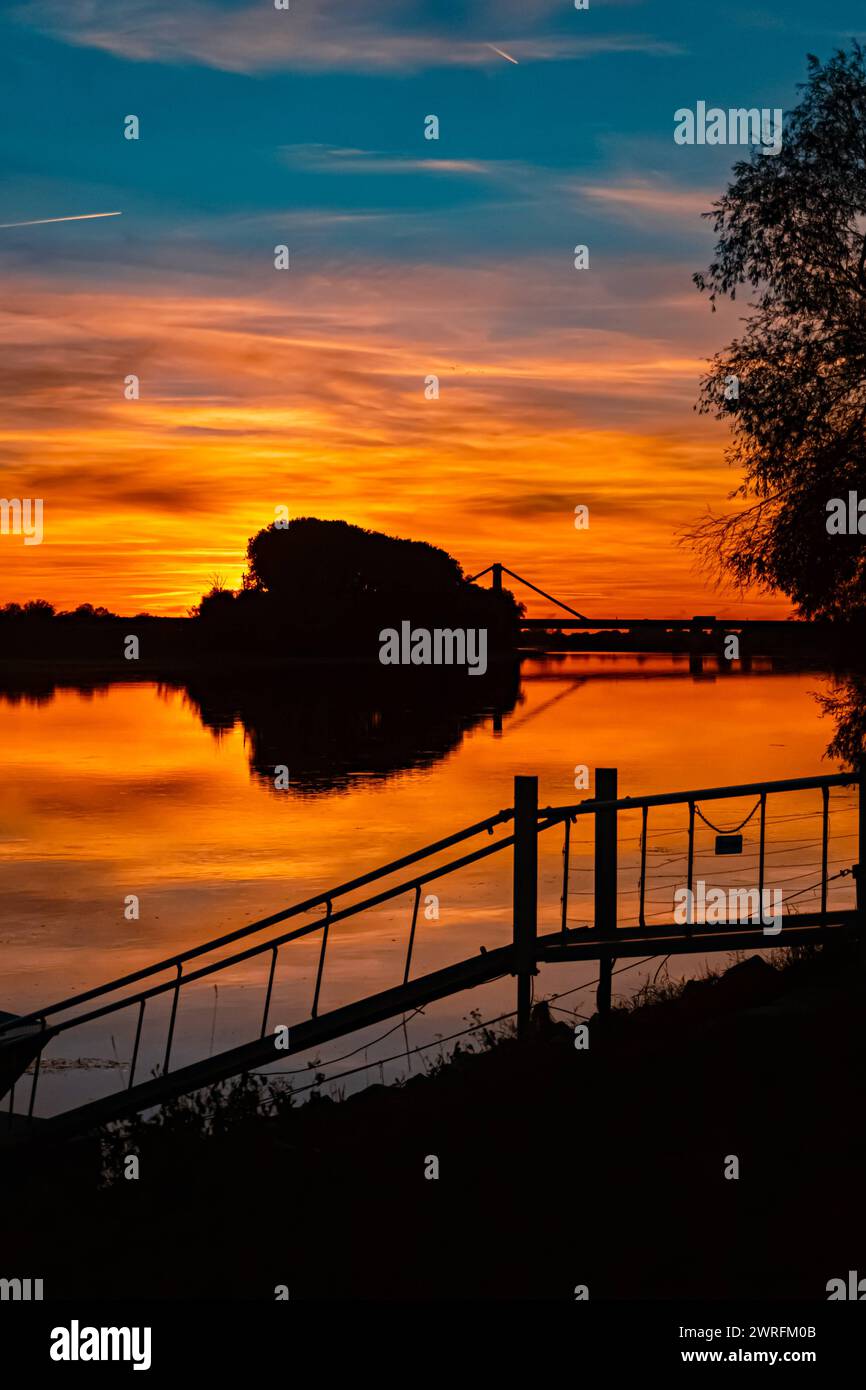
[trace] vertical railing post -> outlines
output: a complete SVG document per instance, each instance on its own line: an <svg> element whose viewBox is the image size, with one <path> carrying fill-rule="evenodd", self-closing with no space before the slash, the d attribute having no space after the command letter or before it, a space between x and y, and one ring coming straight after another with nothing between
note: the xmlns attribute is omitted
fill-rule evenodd
<svg viewBox="0 0 866 1390"><path fill-rule="evenodd" d="M858 765L858 862L856 870L856 903L858 922L860 964L866 965L866 794L866 758L860 758Z"/></svg>
<svg viewBox="0 0 866 1390"><path fill-rule="evenodd" d="M173 997L167 1041L163 1067L163 1076L168 1075L170 1057L175 1027L179 995L182 979L182 962L177 960L176 965L177 973Z"/></svg>
<svg viewBox="0 0 866 1390"><path fill-rule="evenodd" d="M128 1089L132 1088L138 1056L146 1003L146 998L141 998L133 1051L128 1080Z"/></svg>
<svg viewBox="0 0 866 1390"><path fill-rule="evenodd" d="M273 984L279 948L273 945L267 987L261 1029L260 1038L264 1038L266 1032L272 994Z"/></svg>
<svg viewBox="0 0 866 1390"><path fill-rule="evenodd" d="M760 821L759 844L759 901L763 906L763 899L766 864L766 820L767 796L766 792L762 792L760 798Z"/></svg>
<svg viewBox="0 0 866 1390"><path fill-rule="evenodd" d="M403 985L408 983L419 908L421 893L421 884L419 881L415 886L415 895L412 919L406 958Z"/></svg>
<svg viewBox="0 0 866 1390"><path fill-rule="evenodd" d="M599 936L612 940L616 933L617 915L617 810L596 810L595 815L595 848L594 871L595 927ZM600 957L599 982L597 992L597 1008L600 1015L605 1015L610 1011L612 976L614 957L612 953ZM595 801L611 801L617 799L618 774L616 768L597 768L595 779Z"/></svg>
<svg viewBox="0 0 866 1390"><path fill-rule="evenodd" d="M514 782L513 932L514 963L517 980L517 1038L525 1038L528 1029L531 1005L532 980L536 970L537 900L537 837L538 781L536 776L516 776Z"/></svg>
<svg viewBox="0 0 866 1390"><path fill-rule="evenodd" d="M563 861L562 889L561 898L561 929L564 942L567 934L567 922L569 883L570 857L570 832L572 817L566 814L564 825Z"/></svg>
<svg viewBox="0 0 866 1390"><path fill-rule="evenodd" d="M821 905L822 927L827 927L828 874L829 820L829 787L825 786L822 789L822 868L821 891Z"/></svg>
<svg viewBox="0 0 866 1390"><path fill-rule="evenodd" d="M646 874L647 841L648 831L648 809L645 804L642 809L641 846L640 888L639 907L639 925L642 929L646 927L645 906Z"/></svg>
<svg viewBox="0 0 866 1390"><path fill-rule="evenodd" d="M332 907L331 898L326 901L326 913L323 925L323 933L312 1007L311 1012L311 1018L317 1018L318 1004L322 980Z"/></svg>

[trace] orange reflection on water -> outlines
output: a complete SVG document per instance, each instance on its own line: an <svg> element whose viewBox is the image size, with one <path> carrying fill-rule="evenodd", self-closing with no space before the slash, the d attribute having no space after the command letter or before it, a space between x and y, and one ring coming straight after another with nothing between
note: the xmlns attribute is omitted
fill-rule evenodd
<svg viewBox="0 0 866 1390"><path fill-rule="evenodd" d="M540 805L573 803L591 794L574 786L575 766L616 766L621 796L790 777L832 770L821 758L831 731L820 719L812 693L824 683L813 673L775 674L767 671L696 680L680 658L575 657L524 664L519 702L500 721L486 715L431 766L409 766L384 778L360 767L340 788L277 790L250 766L250 739L239 722L218 736L203 726L183 690L120 683L90 696L66 689L44 703L4 701L0 775L0 883L3 903L4 1007L19 1013L115 977L325 890L511 804L514 774L538 774ZM511 856L506 851L438 883L439 919L419 920L414 969L419 974L507 941L510 930ZM412 894L386 907L351 919L331 931L322 1010L401 980ZM781 880L814 863L819 794L799 793L773 808L768 839ZM685 807L652 814L649 909L669 917L673 888L683 875ZM259 956L219 986L221 1042L243 1040L257 1029L267 960ZM318 933L282 951L273 1016L289 1022L307 1015L320 940ZM540 930L559 927L562 874L561 831L541 837ZM572 923L591 919L589 817L574 828L568 911ZM633 913L637 886L639 817L621 818L621 914ZM179 1024L178 1047L192 1046L218 1002L211 985L204 983ZM832 865L852 857L850 795L834 793ZM542 993L588 976L586 966L560 967L537 982ZM440 1031L474 1005L462 997L435 1013ZM721 865L732 884L755 864L747 833L745 858ZM736 823L749 807L724 801L713 808L721 826ZM696 874L720 867L700 858L711 851L712 835L702 829ZM140 900L140 919L127 921L123 905L131 893ZM110 1045L125 1056L119 1032Z"/></svg>
<svg viewBox="0 0 866 1390"><path fill-rule="evenodd" d="M109 966L99 953L171 951L349 877L512 803L511 778L518 773L537 773L541 804L570 802L588 795L574 790L574 765L618 766L622 795L826 772L822 756L830 731L818 718L811 692L823 683L813 674L725 676L696 682L679 659L618 657L571 657L525 664L520 702L495 734L491 718L468 732L457 749L428 770L411 768L381 781L359 771L348 793L277 793L250 774L243 727L215 735L201 726L180 692L144 684L118 684L90 696L66 689L44 704L3 703L1 854L7 929L25 950L29 931L40 933L39 973L47 969L45 950L74 951L88 978ZM123 923L122 899L135 891L149 904L139 923Z"/></svg>

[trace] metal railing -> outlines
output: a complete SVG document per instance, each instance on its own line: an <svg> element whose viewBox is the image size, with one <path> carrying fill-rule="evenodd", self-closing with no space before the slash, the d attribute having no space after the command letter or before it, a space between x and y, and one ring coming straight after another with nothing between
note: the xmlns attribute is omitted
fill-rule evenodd
<svg viewBox="0 0 866 1390"><path fill-rule="evenodd" d="M49 1039L122 1010L138 1008L132 1053L125 1090L133 1091L147 1004L167 992L172 995L161 1077L169 1077L180 992L195 982L255 957L271 953L258 1039L266 1038L279 951L289 942L319 931L322 935L309 1019L317 1020L330 931L335 924L409 893L413 895L402 986L343 1009L343 1033L362 1025L353 1019L365 1016L362 1005L383 1000L377 1016L394 1016L431 976L409 982L423 886L513 846L513 932L511 946L495 951L496 960L484 978L516 975L518 1036L529 1026L533 978L542 962L582 959L599 960L598 1009L603 1014L611 1007L610 982L615 956L638 949L659 955L694 948L692 928L671 923L649 928L645 919L648 819L652 808L682 805L687 808L687 888L694 887L695 823L701 803L745 797L758 798L744 825L759 811L759 890L765 884L767 797L811 790L821 791L821 911L796 917L799 940L819 939L829 924L854 929L866 940L866 887L858 866L866 863L866 808L862 771L632 797L618 797L616 769L596 769L596 797L571 805L538 808L536 777L516 777L514 806L286 909L143 968L0 1025L0 1045L20 1046L29 1029L39 1026L30 1042L33 1073L27 1115L33 1117L42 1054ZM858 786L857 864L846 870L856 877L856 909L852 912L828 911L829 794L832 787ZM594 924L580 929L568 928L570 828L583 816L593 816ZM539 835L560 824L564 827L560 931L539 937L537 927ZM637 926L618 926L618 833L620 813L637 811L641 813L640 862ZM335 910L335 902L353 892L387 878L512 821L514 832L443 863L434 863L404 879ZM187 970L188 964L322 906L325 916ZM750 923L730 923L706 942L706 950L729 950L744 942L755 943ZM463 970L470 962L461 962L443 973L450 979L426 994L432 999L479 982L480 972ZM173 977L112 997L168 971ZM14 1109L15 1081L9 1090L10 1125ZM782 935L758 945L785 945Z"/></svg>
<svg viewBox="0 0 866 1390"><path fill-rule="evenodd" d="M821 794L821 861L820 878L821 908L811 926L826 925L828 917L828 860L830 788L857 785L859 792L858 821L858 863L841 872L855 876L857 912L862 924L866 913L866 886L858 872L858 865L866 862L866 801L863 794L863 770L859 771L620 798L617 793L617 769L597 768L596 777L597 796L571 806L546 808L547 822L564 821L561 931L564 941L568 935L570 829L580 815L595 816L594 857L594 936L614 944L617 936L618 877L617 872L618 816L623 812L640 810L641 818L637 923L638 932L659 931L647 926L646 909L648 824L650 808L684 805L688 812L685 886L690 897L694 891L695 825L701 803L756 796L755 806L733 830L740 831L759 811L758 898L762 903L766 879L767 797L817 789ZM615 955L602 955L598 1000L601 1011L610 1007L610 979ZM736 932L753 923L729 923L723 944L714 944L713 949L729 949L737 945ZM681 925L684 936L693 936L693 926L687 921ZM673 931L673 923L664 930Z"/></svg>
<svg viewBox="0 0 866 1390"><path fill-rule="evenodd" d="M173 995L162 1066L163 1076L169 1071L180 992L193 983L255 957L270 952L271 956L263 1008L260 1038L266 1034L277 958L282 945L320 931L322 936L310 1016L317 1017L330 928L337 923L413 891L414 897L402 983L409 981L421 892L425 885L510 847L514 836L506 836L489 845L420 873L335 911L334 901L484 833L492 835L497 827L513 820L513 810L509 808L346 882L274 914L111 981L0 1024L0 1043L36 1024L41 1027L27 1114L32 1117L39 1078L41 1054L49 1040L67 1031L137 1005L139 1010L127 1085L130 1090L134 1083L147 1002L170 991ZM319 907L325 907L325 916L183 973L187 963ZM171 970L175 978L154 984L82 1012L71 1012L80 1006L113 994ZM14 1100L14 1084L10 1090L9 1112L11 1117Z"/></svg>

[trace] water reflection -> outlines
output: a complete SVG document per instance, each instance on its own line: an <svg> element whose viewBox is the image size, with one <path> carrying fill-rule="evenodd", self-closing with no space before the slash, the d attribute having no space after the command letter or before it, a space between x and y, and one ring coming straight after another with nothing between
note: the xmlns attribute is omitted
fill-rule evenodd
<svg viewBox="0 0 866 1390"><path fill-rule="evenodd" d="M469 678L467 673L315 663L284 670L265 669L240 672L206 671L184 679L158 682L161 690L180 690L203 726L219 736L243 727L251 770L263 785L275 789L275 768L287 767L290 787L296 794L313 794L346 788L355 775L382 780L408 770L428 768L458 748L465 734L488 717L500 729L503 717L513 710L520 693L520 663L517 659L492 663L485 675ZM0 701L12 705L48 706L61 690L72 689L85 698L109 691L114 683L81 676L62 684L44 673L0 676Z"/></svg>
<svg viewBox="0 0 866 1390"><path fill-rule="evenodd" d="M273 790L276 767L287 767L293 790L307 795L347 787L355 775L381 780L407 770L428 768L458 747L466 732L491 715L498 723L515 707L519 692L519 663L512 662L492 664L485 676L470 678L464 673L372 669L368 667L308 666L272 677L205 676L184 683L188 702L206 728L221 733L241 724L246 732L250 770Z"/></svg>
<svg viewBox="0 0 866 1390"><path fill-rule="evenodd" d="M622 795L795 777L830 770L825 754L831 728L815 701L835 688L818 672L783 671L756 661L750 673L717 670L706 660L698 680L686 657L572 656L524 662L519 682L514 667L433 689L426 671L421 682L366 683L358 673L294 671L252 683L225 674L214 681L78 681L72 689L45 679L6 681L0 697L0 932L4 976L0 1007L20 1013L129 971L322 891L511 805L515 773L537 774L541 805L566 804L588 793L575 791L576 765L617 767ZM418 972L440 968L509 940L512 866L505 853L446 881L439 920L421 923L415 950ZM412 895L345 923L332 934L325 1008L400 982ZM794 877L792 891L812 885L817 802L805 795L770 826L770 862ZM215 1048L241 1043L260 1022L262 971L258 960L231 986L220 983ZM653 824L654 912L668 913L681 870L685 821L672 815ZM288 1022L309 1013L317 941L282 960L273 1003ZM539 846L540 927L558 924L563 873L560 839L548 834ZM179 1057L212 1036L217 997L212 989L185 1003L175 1039ZM572 839L570 919L579 924L591 909L592 851L585 825ZM630 910L639 873L639 815L624 818L620 856L623 911ZM429 1009L413 1030L451 1032L477 1000L457 997ZM831 817L833 873L851 863L852 831L842 801ZM82 1058L128 1058L131 1038L113 1033L82 1045ZM540 991L580 984L592 971L576 964L537 982ZM485 1009L512 1008L510 984L485 986ZM273 765L290 768L289 792L274 792ZM637 962L616 984L625 993L642 983ZM128 894L139 896L141 916L130 920L123 910ZM700 971L701 960L683 957L671 968ZM736 823L743 811L719 807L725 825ZM698 847L712 856L712 835ZM711 863L696 863L708 882Z"/></svg>

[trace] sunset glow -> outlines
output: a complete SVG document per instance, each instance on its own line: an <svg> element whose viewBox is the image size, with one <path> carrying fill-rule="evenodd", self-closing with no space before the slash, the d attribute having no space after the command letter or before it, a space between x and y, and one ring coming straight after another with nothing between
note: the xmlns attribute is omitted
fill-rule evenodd
<svg viewBox="0 0 866 1390"><path fill-rule="evenodd" d="M198 598L215 571L238 584L247 536L273 519L274 509L343 519L444 545L473 573L497 557L567 599L596 612L684 611L707 601L675 536L712 499L723 500L727 481L720 429L691 415L689 398L701 368L690 343L563 326L502 338L497 325L524 306L553 307L558 279L546 265L535 265L517 288L505 266L456 270L404 269L387 299L384 267L372 267L340 289L299 271L282 303L254 285L232 296L215 281L190 294L18 283L4 287L3 332L15 355L17 387L3 433L8 495L45 497L46 543L26 550L5 537L3 599L43 596L62 607L89 600L122 611L181 613ZM434 303L442 329L435 350L423 343L425 319ZM141 399L124 400L123 381L133 365L140 369ZM578 502L591 506L591 529L575 535L572 516ZM422 383L430 372L440 377L440 399L426 402ZM636 420L632 429L617 419L626 412Z"/></svg>
<svg viewBox="0 0 866 1390"><path fill-rule="evenodd" d="M394 6L348 6L337 38L314 12L275 17L224 8L141 5L149 22L136 28L110 5L20 8L14 39L39 62L49 110L23 117L30 162L51 175L9 178L0 201L0 326L4 341L3 496L44 499L45 542L26 547L13 535L0 539L0 602L43 597L63 608L90 601L124 613L184 614L217 575L239 584L247 539L284 506L294 515L336 518L445 546L471 574L498 559L585 612L632 616L733 610L779 616L789 609L778 597L717 594L677 537L740 482L722 458L728 431L693 411L705 362L737 325L731 309L714 315L690 282L712 253L712 234L700 216L722 192L731 162L725 151L681 149L625 88L616 113L601 121L607 74L649 73L673 111L681 100L680 44L672 31L650 35L618 16L596 16L591 38L553 5L505 7L501 36L469 32L459 41L393 27ZM123 75L112 109L90 104L89 91ZM54 73L71 71L83 105L74 117ZM431 66L436 80L418 95L400 74ZM566 120L561 106L579 70L581 93ZM632 131L628 157L609 139L614 128ZM443 120L438 141L423 135L429 110ZM575 243L590 247L589 270L574 270ZM575 506L590 507L590 529L574 530ZM290 270L274 269L275 247L290 247ZM142 123L139 140L123 136L129 112ZM123 396L129 375L139 377L139 399ZM429 376L439 377L439 399L424 399ZM530 613L545 612L541 601L524 592Z"/></svg>

